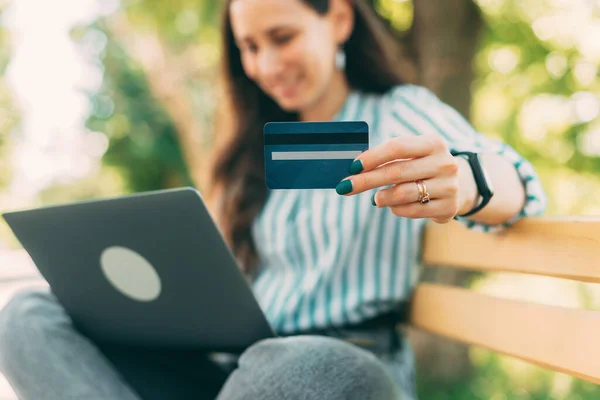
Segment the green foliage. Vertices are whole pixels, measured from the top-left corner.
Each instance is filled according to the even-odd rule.
[[[161,102],[154,98],[148,84],[147,77],[133,58],[120,47],[119,38],[114,37],[104,20],[89,29],[96,29],[108,38],[102,61],[105,71],[102,92],[91,95],[94,112],[88,122],[90,129],[106,133],[110,141],[109,149],[103,159],[105,164],[118,167],[122,172],[129,190],[140,191],[193,184],[178,143],[176,127]],[[208,123],[210,119],[204,116],[207,105],[207,84],[193,77],[205,63],[215,64],[214,48],[218,38],[218,20],[219,2],[188,0],[130,0],[123,2],[123,11],[129,25],[137,32],[149,32],[159,37],[168,52],[177,55],[192,54],[184,67],[189,71],[182,81],[186,84],[185,92],[193,102],[192,106],[198,119]]]
[[[538,168],[550,196],[549,214],[566,214],[595,213],[592,197],[587,203],[581,195],[561,202],[559,192],[564,194],[563,185],[576,175],[580,177],[587,176],[581,186],[596,194],[600,188],[600,180],[592,176],[600,172],[600,157],[585,144],[588,135],[599,128],[597,116],[589,120],[580,108],[593,108],[593,96],[597,102],[600,91],[600,81],[593,77],[586,79],[582,78],[582,71],[586,68],[594,73],[599,65],[598,60],[586,56],[577,42],[567,43],[564,38],[554,37],[540,28],[546,24],[544,29],[549,32],[565,28],[569,13],[577,12],[578,7],[583,11],[584,4],[577,2],[568,7],[562,7],[556,2],[543,2],[506,0],[502,1],[480,0],[486,24],[479,51],[474,61],[477,73],[473,93],[474,97],[472,119],[476,127],[488,135],[502,139],[514,147]],[[578,18],[581,25],[594,23],[593,16],[583,17],[583,12]],[[548,28],[548,18],[553,18],[552,27]],[[576,38],[576,29],[571,33]]]
[[[600,398],[600,386],[563,374],[551,372],[539,367],[520,362],[516,364],[522,368],[510,369],[510,358],[486,350],[476,349],[478,356],[475,362],[477,367],[473,376],[467,379],[452,384],[444,385],[437,383],[432,383],[424,374],[418,377],[418,388],[419,398],[423,400],[563,400],[588,400]]]
[[[368,0],[369,2],[376,11],[384,20],[388,21],[391,27],[400,34],[405,33],[411,28],[413,20],[413,5],[411,1],[383,0]]]
[[[177,51],[182,51],[192,43],[199,41],[214,40],[214,31],[220,21],[217,17],[221,2],[209,0],[129,0],[124,2],[124,9],[130,22],[139,29],[160,32],[161,38],[167,42],[171,48]]]
[[[110,145],[102,161],[107,165],[118,167],[122,172],[129,190],[134,191],[143,191],[175,186],[190,185],[191,183],[175,134],[175,127],[166,112],[158,101],[152,97],[144,74],[122,50],[115,41],[109,38],[103,61],[105,72],[103,88],[100,92],[92,95],[93,114],[88,121],[88,127],[93,130],[103,132],[108,136]]]
[[[7,85],[5,72],[9,62],[11,53],[11,47],[9,44],[9,34],[0,27],[0,189],[6,186],[10,181],[12,173],[12,168],[6,156],[9,151],[9,139],[13,128],[18,124],[18,117],[13,102],[13,97]],[[2,15],[3,9],[0,3],[0,18]]]

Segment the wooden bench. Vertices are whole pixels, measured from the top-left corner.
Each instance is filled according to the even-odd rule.
[[[543,367],[596,383],[600,383],[600,311],[553,306],[493,296],[458,287],[421,282],[416,289],[411,310],[411,322],[414,327],[468,344],[479,346],[533,363]],[[475,270],[487,272],[513,272],[546,276],[585,282],[600,282],[600,218],[541,218],[524,220],[500,233],[482,233],[471,231],[454,221],[444,225],[428,224],[425,231],[423,255],[423,264],[431,266]]]

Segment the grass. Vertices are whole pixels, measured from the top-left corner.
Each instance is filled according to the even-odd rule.
[[[485,350],[473,349],[470,354],[474,365],[474,372],[471,377],[452,384],[441,385],[434,383],[426,376],[419,376],[418,381],[419,400],[567,400],[588,400],[600,398],[600,386],[565,374],[549,371],[531,364]]]

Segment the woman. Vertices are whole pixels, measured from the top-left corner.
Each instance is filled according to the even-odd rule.
[[[230,370],[224,359],[191,352],[119,348],[93,343],[75,330],[61,308],[50,293],[23,293],[11,301],[0,316],[0,365],[21,399],[64,398],[82,399],[193,398],[244,399],[416,399],[412,349],[395,327],[406,320],[402,310],[416,281],[421,228],[428,219],[442,224],[456,218],[470,228],[487,231],[504,227],[525,216],[541,214],[545,207],[545,194],[531,165],[506,145],[487,140],[426,89],[402,83],[393,39],[363,0],[231,0],[224,6],[224,65],[228,126],[220,127],[212,173],[211,197],[214,216],[251,281],[259,302],[280,338],[259,342],[245,351]],[[267,121],[299,121],[364,120],[370,125],[370,148],[354,161],[348,175],[335,190],[266,191],[264,172],[262,128]],[[478,152],[489,177],[477,180],[470,164],[458,151]],[[484,182],[494,187],[494,196],[482,207],[489,197]]]

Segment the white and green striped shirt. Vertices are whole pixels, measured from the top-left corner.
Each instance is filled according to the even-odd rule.
[[[387,311],[400,301],[409,297],[418,278],[419,252],[421,245],[421,233],[426,220],[401,218],[392,214],[388,208],[375,208],[369,200],[376,189],[348,197],[338,195],[334,190],[270,190],[266,204],[253,225],[253,234],[261,261],[260,273],[252,284],[260,305],[274,329],[283,334],[354,323]],[[470,229],[490,231],[500,229],[523,217],[542,214],[546,207],[546,195],[532,166],[507,145],[493,141],[478,133],[453,109],[440,101],[431,91],[414,85],[400,85],[382,95],[351,92],[343,107],[333,120],[359,120],[368,122],[370,130],[369,146],[373,147],[394,137],[436,132],[444,137],[452,148],[461,150],[492,151],[509,159],[516,167],[526,188],[527,202],[521,213],[503,226],[490,226],[461,219]]]

